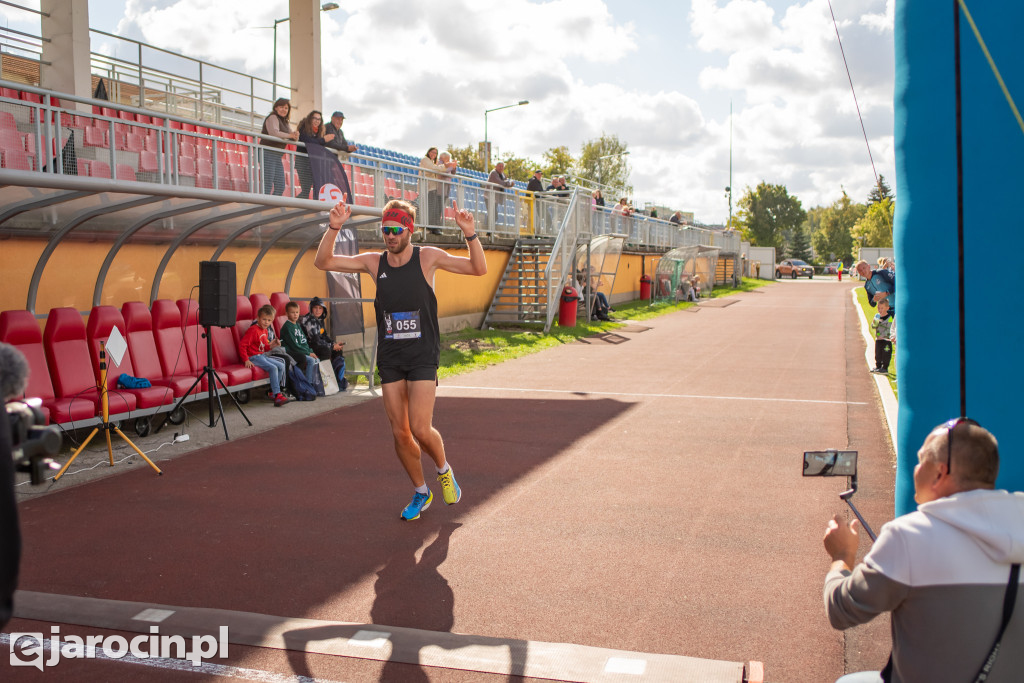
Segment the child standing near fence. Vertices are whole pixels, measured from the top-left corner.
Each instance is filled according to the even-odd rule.
[[[271,340],[269,330],[275,316],[275,311],[272,306],[264,305],[258,311],[258,316],[256,322],[250,326],[240,341],[240,355],[247,368],[255,366],[265,370],[268,374],[275,407],[281,407],[290,400],[281,392],[286,376],[286,362],[281,358],[276,358],[266,353],[281,344],[280,340],[276,339]]]
[[[887,301],[883,299],[878,302],[877,311],[871,323],[871,327],[875,335],[875,367],[871,372],[883,374],[888,374],[895,340],[895,321]]]

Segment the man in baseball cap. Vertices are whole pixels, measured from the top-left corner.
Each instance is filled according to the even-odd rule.
[[[326,146],[340,151],[349,153],[354,152],[358,149],[357,145],[351,144],[347,141],[341,129],[344,121],[344,114],[340,111],[333,111],[330,122],[325,125],[324,137],[327,141]],[[333,139],[328,137],[334,135]]]

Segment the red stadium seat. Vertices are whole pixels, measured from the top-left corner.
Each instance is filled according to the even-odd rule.
[[[99,410],[100,399],[97,376],[94,372],[94,364],[87,339],[86,326],[77,310],[73,308],[55,308],[50,311],[43,335],[44,347],[55,391],[61,398],[82,397],[92,400]],[[137,406],[137,398],[132,394],[120,391],[107,391],[109,410],[110,414],[119,414],[134,411]]]
[[[276,313],[274,323],[275,332],[279,335],[283,324],[287,321],[286,306],[290,302],[290,298],[285,292],[276,292],[271,294],[270,299],[270,303],[274,308]]]
[[[198,302],[190,299],[179,299],[176,303],[184,323],[183,334],[186,352],[189,356],[189,362],[197,374],[201,372],[210,364],[204,330],[199,323]],[[203,391],[208,391],[208,378],[204,376],[202,386]],[[226,384],[228,379],[226,374],[218,372],[221,380]]]
[[[92,399],[79,397],[57,398],[51,381],[41,334],[38,322],[29,310],[13,310],[0,312],[0,341],[14,346],[26,357],[30,370],[25,397],[41,399],[43,410],[51,423],[61,424],[93,419],[96,414],[96,404]]]
[[[252,309],[252,320],[255,320],[258,316],[258,309],[265,305],[270,305],[270,301],[266,294],[259,293],[254,293],[249,295],[249,299]]]
[[[94,160],[89,165],[90,176],[102,178],[111,178],[110,168],[109,163],[102,161]]]
[[[127,151],[136,153],[141,152],[144,148],[144,136],[136,132],[126,134],[126,147]]]
[[[161,172],[156,153],[152,151],[143,150],[145,151],[140,152],[139,163],[139,171],[147,173],[159,173]]]
[[[0,151],[0,167],[25,171],[32,171],[33,169],[28,156],[24,151],[17,149],[8,149]]]
[[[125,334],[133,360],[137,376],[146,378],[155,386],[169,387],[176,398],[183,396],[195,380],[194,375],[185,375],[165,376],[162,367],[157,349],[153,331],[152,316],[147,306],[141,302],[125,302],[121,310],[125,323]]]
[[[106,132],[97,126],[89,126],[84,129],[83,138],[83,145],[87,147],[106,147],[107,145]]]
[[[154,301],[151,310],[153,325],[153,335],[164,378],[174,377],[191,376],[194,380],[197,375],[195,368],[191,365],[190,356],[186,351],[186,347],[181,313],[174,302],[162,299]]]
[[[179,175],[190,177],[195,177],[196,173],[195,159],[184,157],[179,157],[178,162],[178,169]]]
[[[87,334],[95,376],[100,378],[99,356],[101,345],[106,343],[116,327],[122,337],[126,337],[126,327],[121,312],[113,306],[95,306],[91,311],[87,326]],[[174,398],[174,392],[166,386],[152,386],[147,388],[119,389],[135,396],[138,409],[154,408],[171,404]],[[109,390],[115,390],[121,373],[134,377],[140,376],[133,364],[130,346],[122,357],[119,365],[107,352],[107,380],[106,385]]]
[[[253,378],[253,371],[245,366],[241,359],[235,339],[231,328],[213,327],[211,330],[213,346],[213,363],[218,374],[227,378],[226,382],[228,386],[235,386],[251,382]]]
[[[133,167],[127,164],[116,164],[116,179],[118,180],[137,181],[136,173]]]

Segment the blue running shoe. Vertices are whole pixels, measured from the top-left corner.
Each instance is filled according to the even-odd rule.
[[[452,469],[449,464],[448,471],[443,474],[438,475],[437,480],[441,483],[444,502],[449,505],[459,502],[461,495],[461,489],[454,478]]]
[[[428,491],[426,494],[415,492],[411,503],[405,507],[401,514],[401,518],[407,521],[411,521],[419,518],[421,512],[429,507],[433,498],[432,493]]]

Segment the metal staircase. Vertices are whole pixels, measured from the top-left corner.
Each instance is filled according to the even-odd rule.
[[[548,304],[548,286],[546,270],[552,250],[552,241],[548,239],[538,239],[520,238],[515,245],[483,323],[482,329],[502,324],[547,324]]]

